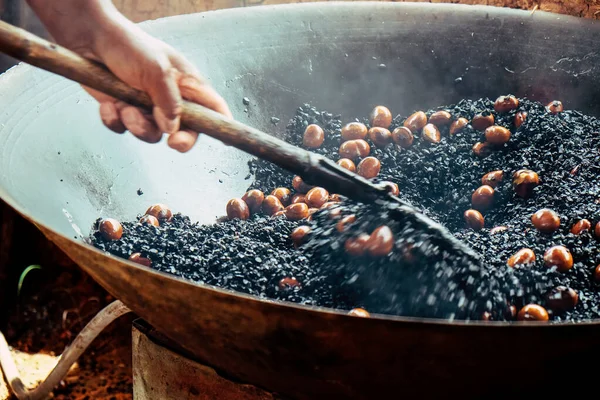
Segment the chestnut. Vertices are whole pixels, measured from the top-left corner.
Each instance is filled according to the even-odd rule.
[[[600,283],[600,265],[597,265],[594,270],[593,273],[593,277],[592,275],[593,280],[597,283]]]
[[[337,222],[336,227],[337,231],[341,233],[345,230],[346,226],[347,225],[352,223],[356,221],[356,216],[354,215],[349,215],[344,217],[339,221]]]
[[[410,129],[405,127],[397,127],[392,133],[392,138],[393,142],[403,148],[407,148],[411,146],[414,140],[414,136]]]
[[[483,176],[481,180],[483,186],[484,185],[491,186],[492,188],[496,188],[499,183],[503,181],[504,172],[501,170],[497,170],[488,173]]]
[[[492,205],[494,197],[494,188],[490,186],[486,185],[482,185],[472,193],[472,204],[473,208],[479,210],[483,210],[488,208]]]
[[[137,252],[130,255],[128,259],[131,261],[144,266],[149,267],[151,266],[151,262],[150,258],[142,257],[141,253]]]
[[[369,312],[362,308],[354,308],[348,312],[348,315],[359,317],[369,318],[370,316]]]
[[[508,142],[512,133],[506,128],[496,125],[494,125],[486,128],[485,133],[486,141],[490,143],[495,146],[500,146]]]
[[[439,143],[441,139],[441,135],[440,132],[436,126],[432,124],[427,124],[422,130],[422,138],[426,141],[430,143]]]
[[[343,141],[346,141],[358,139],[365,139],[367,135],[368,131],[367,127],[363,124],[359,122],[352,122],[345,125],[341,128],[341,136]]]
[[[581,219],[573,225],[570,232],[575,235],[579,235],[585,231],[587,231],[591,229],[591,223],[589,220],[585,219]]]
[[[346,239],[344,247],[346,252],[351,256],[361,256],[365,253],[366,245],[370,238],[369,234],[363,233],[356,237]]]
[[[279,211],[277,211],[274,215],[273,213],[272,217],[279,217],[287,215],[285,214],[285,210],[281,210]]]
[[[427,123],[427,117],[425,113],[421,111],[417,111],[411,115],[404,121],[403,126],[411,130],[412,134],[419,132],[424,128]]]
[[[539,185],[539,178],[538,174],[533,171],[524,169],[517,171],[513,174],[513,188],[518,196],[524,198],[529,197],[532,193],[534,188]]]
[[[559,246],[554,246],[547,249],[544,255],[544,262],[547,267],[556,267],[559,272],[565,272],[571,269],[573,265],[573,258],[570,252],[566,247],[558,245]]]
[[[490,235],[491,235],[503,232],[509,229],[508,228],[507,226],[497,226],[493,228],[489,231]]]
[[[309,191],[306,195],[306,202],[309,207],[314,208],[319,208],[329,200],[329,193],[326,189],[319,187],[315,187]]]
[[[304,194],[294,194],[291,199],[291,204],[302,203],[306,203],[306,195]]]
[[[270,194],[278,198],[284,207],[289,205],[291,202],[292,195],[291,191],[288,188],[281,187],[274,189]]]
[[[311,229],[309,226],[303,225],[304,226],[299,226],[292,231],[290,236],[296,248],[297,247],[298,247],[304,243],[307,235],[310,233]]]
[[[157,218],[151,215],[144,215],[139,221],[140,224],[147,224],[152,225],[159,228],[160,224]]]
[[[103,238],[110,241],[118,240],[122,237],[123,229],[121,223],[115,219],[111,218],[107,218],[100,221],[98,225],[98,229]]]
[[[392,195],[397,196],[400,194],[399,188],[397,184],[392,182],[386,181],[379,183],[384,186]]]
[[[578,301],[578,293],[574,290],[565,286],[558,286],[551,291],[547,296],[547,304],[548,308],[555,312],[563,312],[571,310],[577,305]]]
[[[255,213],[260,211],[263,202],[265,197],[262,191],[256,189],[252,189],[247,192],[242,196],[242,200],[247,204],[251,213]]]
[[[392,114],[388,108],[384,106],[376,106],[371,112],[369,116],[370,123],[372,127],[379,127],[388,129],[391,124],[393,119]]]
[[[320,210],[317,208],[309,208],[308,210],[308,214],[307,221],[312,221],[313,219],[312,215],[316,212]]]
[[[376,257],[382,257],[387,255],[393,250],[394,244],[394,236],[391,230],[388,226],[384,225],[377,228],[372,232],[368,241],[366,245],[366,249],[371,256]]]
[[[531,220],[533,224],[536,229],[543,233],[551,233],[559,229],[560,225],[560,219],[557,213],[549,209],[541,209],[532,215]]]
[[[283,211],[284,207],[278,198],[272,195],[267,195],[262,204],[262,210],[266,215],[273,216],[278,212]]]
[[[479,142],[474,145],[472,149],[474,154],[479,157],[484,158],[488,156],[491,152],[491,151],[490,147],[488,143],[483,143]]]
[[[381,167],[381,163],[377,158],[373,157],[366,157],[358,164],[357,169],[358,174],[363,177],[367,179],[375,178],[379,174]]]
[[[351,140],[345,142],[341,144],[339,150],[339,154],[342,158],[346,158],[354,160],[368,156],[370,152],[370,148],[369,144],[365,141],[361,139]]]
[[[294,221],[302,220],[308,217],[308,210],[309,208],[307,204],[303,203],[295,203],[297,204],[292,204],[285,208],[285,214],[288,219]]]
[[[337,161],[337,164],[343,168],[344,168],[352,172],[356,172],[356,167],[353,161],[347,158],[341,158],[341,159]]]
[[[330,194],[328,201],[329,202],[340,202],[342,201],[342,197],[338,194]]]
[[[471,126],[476,130],[481,131],[485,131],[489,127],[493,125],[495,121],[494,117],[489,111],[483,111],[485,112],[475,115],[471,121]]]
[[[302,193],[306,193],[307,192],[314,187],[305,183],[304,182],[300,176],[294,176],[292,180],[292,186],[296,192]]]
[[[476,231],[483,229],[484,225],[484,218],[482,214],[478,211],[473,209],[470,209],[464,212],[464,218],[467,225],[471,228]]]
[[[468,124],[468,120],[466,118],[460,117],[462,118],[459,118],[450,125],[449,131],[450,135],[454,135],[462,131]]]
[[[250,215],[250,211],[248,205],[241,199],[234,198],[229,201],[226,206],[227,215],[230,220],[235,219],[239,219],[244,220],[248,219]]]
[[[513,122],[516,128],[518,128],[526,121],[528,114],[526,111],[520,111],[515,114],[514,120]]]
[[[514,267],[518,265],[522,265],[529,264],[535,262],[536,258],[535,254],[532,249],[527,248],[523,248],[515,253],[508,259],[507,263],[509,267]]]
[[[528,304],[523,307],[519,312],[517,317],[519,321],[548,321],[549,317],[548,313],[545,308],[541,307],[540,305],[534,304]]]
[[[595,225],[594,232],[595,236],[598,238],[600,238],[600,221]]]
[[[173,215],[172,212],[166,205],[159,203],[151,206],[147,209],[145,214],[154,216],[156,218],[161,222],[166,222],[171,220]]]
[[[315,124],[311,124],[306,127],[304,132],[303,139],[303,145],[309,148],[314,148],[312,149],[319,148],[323,144],[325,135],[324,130],[319,126]]]
[[[501,96],[497,98],[494,104],[494,110],[499,113],[504,113],[516,109],[519,105],[519,101],[516,97],[512,95],[506,96]]]
[[[557,100],[555,100],[547,104],[547,110],[553,114],[556,114],[561,112],[565,110],[564,109],[562,102]]]
[[[372,143],[379,147],[384,147],[392,142],[392,135],[388,129],[380,127],[374,127],[369,129],[368,136]]]
[[[438,111],[433,113],[432,113],[430,117],[429,118],[429,123],[433,124],[438,127],[445,126],[451,123],[452,119],[452,115],[449,112],[445,111]]]
[[[294,277],[285,277],[280,280],[278,284],[280,290],[287,290],[295,288],[300,286],[300,284],[298,280]]]

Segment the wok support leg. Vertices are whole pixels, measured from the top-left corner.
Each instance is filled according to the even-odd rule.
[[[70,368],[92,342],[108,325],[121,316],[131,312],[121,301],[116,300],[103,309],[88,323],[74,340],[64,351],[60,357],[58,363],[43,382],[34,389],[27,389],[20,378],[16,365],[11,355],[9,347],[4,335],[0,332],[0,365],[11,390],[18,400],[39,400],[47,398],[50,393],[60,382],[68,372]]]

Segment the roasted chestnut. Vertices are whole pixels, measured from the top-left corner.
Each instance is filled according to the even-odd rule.
[[[301,194],[297,193],[299,194],[294,194],[291,199],[291,204],[302,203],[306,203],[306,196],[305,194]]]
[[[506,96],[501,96],[497,98],[494,104],[494,108],[496,112],[502,113],[510,111],[516,109],[519,105],[519,101],[516,97],[512,95]]]
[[[156,218],[161,222],[166,222],[171,220],[173,215],[171,210],[165,205],[160,203],[151,206],[148,208],[145,214],[154,216]]]
[[[499,183],[503,181],[503,178],[504,174],[502,170],[498,170],[487,173],[483,176],[481,181],[483,185],[487,185],[493,188],[496,188]]]
[[[380,127],[374,127],[369,129],[368,134],[369,139],[378,147],[384,147],[392,142],[392,135],[388,129]]]
[[[338,194],[330,194],[328,201],[329,202],[340,202],[342,201],[342,197]]]
[[[518,314],[518,321],[548,321],[549,317],[548,313],[545,308],[541,307],[540,305],[534,304],[528,304],[521,309]]]
[[[565,110],[564,109],[562,102],[557,100],[554,100],[547,105],[547,110],[553,114],[556,114],[561,112]]]
[[[484,218],[482,214],[478,211],[473,209],[469,209],[464,212],[464,218],[467,225],[472,229],[476,231],[483,229],[484,225]]]
[[[493,228],[489,231],[490,235],[491,235],[503,232],[509,229],[508,228],[507,226],[497,226]]]
[[[346,141],[358,139],[365,139],[367,135],[368,131],[367,127],[363,124],[359,122],[352,122],[345,125],[341,128],[341,136],[343,141]]]
[[[472,205],[474,209],[480,210],[484,210],[488,208],[492,205],[494,197],[494,188],[490,186],[486,185],[482,185],[472,193]]]
[[[347,158],[343,158],[339,160],[338,159],[337,164],[340,166],[352,172],[356,172],[356,167],[353,161]]]
[[[405,127],[397,127],[392,133],[392,138],[393,142],[403,148],[407,148],[411,146],[414,140],[414,136],[410,129]]]
[[[514,267],[518,265],[522,265],[529,264],[535,262],[536,258],[535,254],[532,249],[527,248],[523,248],[515,253],[508,259],[507,263],[509,267]]]
[[[600,238],[600,221],[595,225],[594,232],[595,236],[598,238]]]
[[[306,193],[307,192],[314,187],[305,183],[304,182],[301,177],[296,175],[292,180],[292,186],[296,192],[302,193]]]
[[[351,140],[345,142],[340,145],[339,151],[339,155],[343,158],[347,158],[355,161],[361,158],[368,156],[370,152],[370,148],[369,144],[365,141],[361,139]]]
[[[554,246],[547,249],[544,255],[544,262],[547,267],[555,267],[560,272],[565,272],[571,269],[573,265],[573,258],[569,250],[566,247],[558,245],[560,246]]]
[[[460,117],[462,118],[459,118],[450,125],[449,131],[450,135],[454,135],[462,131],[468,124],[468,120],[466,118]]]
[[[319,187],[315,187],[309,191],[306,195],[306,202],[309,207],[314,208],[319,208],[329,200],[329,192],[323,188]]]
[[[366,245],[366,248],[369,254],[374,257],[381,257],[385,256],[390,253],[393,249],[394,245],[394,236],[391,230],[388,226],[384,225],[377,228],[372,232],[368,241]]]
[[[445,126],[451,123],[452,121],[452,116],[449,112],[445,111],[438,111],[433,113],[432,113],[430,117],[429,118],[429,123],[436,125],[438,127]]]
[[[424,128],[427,123],[427,117],[425,113],[421,111],[417,111],[411,115],[404,121],[403,126],[411,130],[412,134],[419,132]]]
[[[500,146],[508,142],[512,133],[506,128],[496,125],[494,125],[486,128],[485,133],[486,141],[490,143],[495,146]]]
[[[130,255],[128,259],[131,261],[141,265],[143,265],[147,267],[150,267],[152,263],[150,259],[145,257],[142,257],[141,253],[137,252]]]
[[[297,204],[292,204],[285,208],[285,214],[288,219],[294,221],[302,220],[308,217],[308,210],[309,208],[307,204],[303,203],[295,203]]]
[[[532,193],[534,188],[539,185],[539,179],[538,174],[533,171],[524,169],[517,171],[513,174],[513,188],[518,196],[524,198],[529,197]]]
[[[344,247],[346,252],[351,256],[361,256],[365,253],[366,249],[366,245],[370,238],[369,234],[363,233],[357,237],[349,238],[345,241],[345,245]]]
[[[244,220],[248,219],[250,215],[250,211],[248,205],[241,199],[234,198],[236,199],[232,199],[227,203],[226,208],[227,215],[230,220],[235,219],[239,219]]]
[[[300,246],[305,242],[306,236],[310,233],[311,229],[309,226],[304,225],[296,228],[291,232],[291,237],[293,244],[294,242],[295,247],[299,247]]]
[[[290,189],[282,187],[281,187],[274,189],[270,194],[278,198],[284,207],[288,206],[291,202],[292,194]]]
[[[157,218],[151,215],[144,215],[139,221],[140,224],[147,224],[152,225],[158,227],[160,226],[160,224]]]
[[[484,158],[488,156],[491,152],[490,145],[486,143],[477,142],[472,148],[474,154],[479,157]]]
[[[535,228],[541,232],[546,233],[551,233],[559,229],[560,225],[560,219],[557,213],[549,209],[541,209],[532,215],[531,220]]]
[[[350,315],[358,317],[369,318],[370,316],[369,312],[362,308],[354,308],[348,312],[348,315]]]
[[[281,290],[287,290],[295,288],[300,286],[300,284],[296,278],[294,277],[285,277],[279,281],[278,285]]]
[[[578,301],[578,293],[574,290],[565,286],[558,286],[551,291],[547,296],[547,302],[548,308],[555,312],[563,312],[571,310],[577,305]]]
[[[107,218],[100,221],[98,225],[98,229],[103,238],[110,241],[118,240],[122,237],[123,231],[121,223],[115,219],[111,218]]]
[[[315,124],[311,124],[307,126],[304,132],[303,139],[303,145],[309,148],[319,148],[323,144],[325,135],[324,130],[319,126]]]
[[[430,143],[439,143],[441,139],[441,135],[440,132],[436,126],[430,123],[429,122],[422,130],[422,138],[426,141]]]
[[[514,124],[516,128],[518,128],[526,121],[528,114],[526,111],[520,111],[515,114],[514,120]]]
[[[263,202],[265,197],[262,191],[256,189],[252,189],[247,192],[243,195],[242,199],[248,206],[251,213],[255,213],[260,211]]]
[[[357,171],[359,175],[367,179],[375,178],[379,174],[381,167],[381,163],[377,158],[373,157],[366,157],[358,164]]]
[[[283,211],[284,207],[278,198],[272,195],[267,195],[262,204],[262,210],[266,215],[273,216],[278,212]]]
[[[339,220],[336,225],[336,228],[338,232],[343,232],[348,224],[350,224],[356,221],[356,216],[354,215],[348,215]]]
[[[387,181],[383,181],[385,182],[381,182],[380,184],[387,188],[389,192],[395,196],[398,196],[400,193],[398,185],[395,183]]]
[[[485,131],[489,127],[493,125],[495,121],[493,115],[487,111],[483,111],[485,112],[475,115],[471,121],[471,126],[476,130],[481,131]]]
[[[585,231],[589,231],[591,228],[591,223],[589,220],[585,219],[581,219],[573,225],[571,229],[571,233],[575,235],[579,235]]]
[[[592,275],[593,280],[597,283],[600,283],[600,265],[597,265],[594,270],[593,273],[593,277]]]
[[[369,118],[371,126],[374,127],[388,128],[391,124],[393,119],[392,114],[388,108],[384,106],[376,106],[370,114]]]

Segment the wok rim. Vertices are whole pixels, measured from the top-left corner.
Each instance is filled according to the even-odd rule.
[[[83,241],[86,237],[79,239],[60,233],[31,217],[5,189],[0,186],[0,198],[12,208],[41,231],[45,230],[79,248],[86,251],[90,251],[103,258],[108,258],[144,273],[153,275],[159,278],[184,284],[204,290],[212,291],[221,295],[234,297],[238,301],[247,301],[284,309],[296,309],[302,312],[337,315],[348,318],[358,318],[349,314],[344,310],[326,307],[305,305],[293,302],[270,299],[218,287],[186,279],[147,267],[102,251]],[[294,3],[270,5],[257,5],[250,8],[260,10],[283,9],[299,9],[341,7],[352,9],[363,7],[375,7],[401,9],[406,9],[408,14],[413,7],[428,8],[444,11],[448,10],[489,12],[495,16],[511,15],[534,18],[557,18],[598,27],[600,23],[591,19],[536,10],[535,15],[529,10],[516,9],[496,6],[443,3],[357,1],[353,2],[329,1],[325,2]],[[576,325],[591,326],[600,326],[600,317],[577,322],[569,321],[554,322],[504,321],[454,320],[435,318],[427,318],[371,313],[367,320],[384,321],[429,327],[501,327],[506,329],[552,327],[556,329],[565,329]],[[239,7],[163,17],[136,23],[143,28],[150,27],[170,21],[192,18],[201,15],[225,14],[230,15],[246,11],[246,7]],[[0,85],[14,74],[39,69],[21,62],[0,74]],[[63,248],[55,241],[48,238],[64,252]],[[85,271],[85,268],[73,260],[78,267]]]

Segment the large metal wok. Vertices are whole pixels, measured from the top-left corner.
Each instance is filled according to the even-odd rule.
[[[410,319],[375,315],[370,319],[351,317],[342,312],[267,301],[189,282],[104,254],[83,242],[95,219],[103,215],[130,221],[151,203],[162,202],[206,224],[223,214],[226,201],[247,189],[248,155],[204,137],[192,152],[183,155],[167,149],[166,145],[150,145],[108,132],[99,121],[96,103],[72,82],[27,66],[19,66],[0,76],[0,196],[34,223],[97,281],[145,320],[204,362],[240,380],[299,399],[332,398],[385,398],[384,393],[418,397],[451,396],[474,397],[556,393],[555,381],[593,382],[594,370],[581,365],[600,356],[600,320],[573,325],[473,323]],[[237,119],[273,134],[281,133],[297,106],[305,102],[351,117],[365,114],[376,104],[386,104],[397,114],[474,97],[511,93],[546,102],[558,98],[569,108],[600,116],[600,42],[600,25],[586,20],[538,12],[534,13],[495,8],[435,4],[327,3],[229,10],[168,18],[143,24],[144,28],[184,52],[211,80],[228,101]],[[283,119],[276,127],[270,123],[272,115]],[[243,96],[252,100],[246,114]]]

